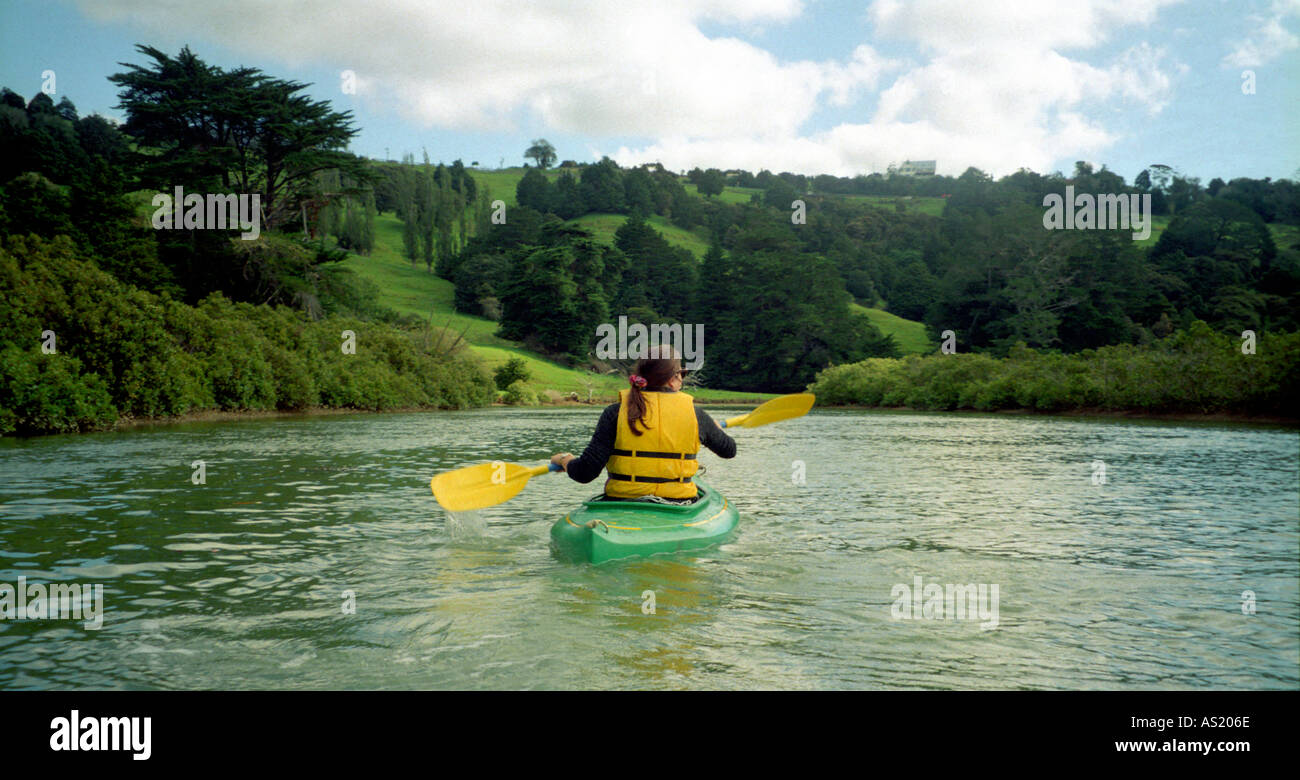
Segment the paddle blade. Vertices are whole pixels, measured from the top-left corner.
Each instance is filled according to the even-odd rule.
[[[783,396],[767,401],[747,414],[728,419],[726,427],[755,427],[802,416],[808,413],[815,401],[815,394],[803,393]]]
[[[448,511],[464,511],[482,508],[503,503],[522,491],[531,477],[548,472],[548,466],[529,467],[514,463],[492,462],[468,467],[436,475],[431,481],[431,489],[439,504]]]

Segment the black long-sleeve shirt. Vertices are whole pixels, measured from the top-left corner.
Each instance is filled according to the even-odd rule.
[[[578,483],[589,483],[599,476],[613,452],[615,445],[620,404],[616,402],[606,407],[599,420],[594,435],[581,456],[570,461],[566,469],[569,476]],[[733,458],[736,453],[736,442],[725,433],[709,415],[696,405],[695,410],[701,444],[722,458]],[[643,392],[674,392],[670,390],[647,390]]]

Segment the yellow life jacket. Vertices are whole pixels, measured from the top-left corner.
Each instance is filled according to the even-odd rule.
[[[681,392],[642,392],[646,412],[638,423],[641,435],[632,434],[627,417],[627,401],[630,389],[621,393],[614,452],[607,462],[608,480],[605,486],[605,495],[617,498],[634,498],[653,494],[665,498],[692,498],[698,495],[698,488],[690,479],[698,470],[697,456],[700,446],[697,419],[692,396]]]

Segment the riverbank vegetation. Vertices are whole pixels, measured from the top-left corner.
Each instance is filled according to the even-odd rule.
[[[44,340],[4,338],[0,349],[0,433],[68,432],[109,428],[120,418],[167,417],[203,410],[298,410],[321,406],[377,410],[414,407],[459,408],[491,404],[495,392],[492,377],[451,333],[399,327],[340,313],[311,320],[288,307],[234,302],[214,292],[194,306],[127,286],[80,257],[70,238],[8,237],[0,251],[0,334],[48,334]]]
[[[935,354],[897,359],[870,359],[823,370],[809,388],[822,404],[943,410],[967,409],[985,411],[1017,409],[1045,412],[1084,410],[1206,414],[1225,412],[1295,418],[1294,398],[1300,397],[1300,333],[1267,335],[1254,345],[1255,354],[1244,354],[1241,341],[1215,332],[1198,320],[1189,328],[1147,345],[1114,345],[1072,354],[1048,353],[1017,345],[1004,358],[985,354]]]

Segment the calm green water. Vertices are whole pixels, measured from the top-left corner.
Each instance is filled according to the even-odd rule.
[[[428,480],[437,471],[497,458],[534,462],[559,449],[581,451],[599,412],[593,409],[495,411],[333,417],[168,426],[127,432],[0,442],[0,583],[64,581],[104,584],[104,627],[94,632],[71,620],[0,620],[0,688],[722,688],[1300,688],[1300,434],[1284,428],[1029,417],[819,411],[801,420],[737,432],[741,455],[729,462],[704,454],[707,478],[741,509],[741,528],[728,544],[698,554],[590,566],[561,563],[547,549],[550,522],[599,489],[556,475],[540,477],[508,504],[449,520],[429,495]],[[922,583],[998,585],[998,626],[985,630],[978,619],[894,619],[893,587]],[[206,485],[190,482],[195,460],[206,461]],[[1246,590],[1254,591],[1256,615],[1242,614]],[[355,593],[355,614],[343,614],[343,591]],[[1104,461],[1106,484],[1094,484],[1094,461]],[[655,592],[655,614],[642,612],[646,590]]]

